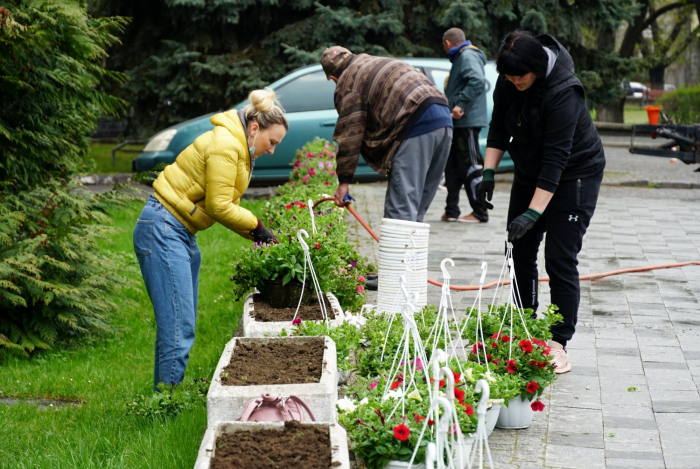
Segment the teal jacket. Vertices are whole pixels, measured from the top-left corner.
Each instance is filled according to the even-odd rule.
[[[453,120],[454,128],[476,127],[481,128],[488,126],[486,91],[487,83],[485,77],[484,67],[486,63],[486,56],[482,51],[472,46],[466,46],[454,57],[450,74],[446,81],[445,92],[448,99],[450,110],[456,105],[463,109],[464,115],[461,119]]]

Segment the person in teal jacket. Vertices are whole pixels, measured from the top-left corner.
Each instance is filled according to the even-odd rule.
[[[488,124],[486,96],[486,84],[484,68],[486,61],[486,55],[466,39],[465,33],[460,28],[451,28],[444,33],[443,45],[452,64],[450,75],[446,81],[445,91],[452,114],[454,130],[452,145],[445,170],[445,185],[448,191],[445,212],[441,219],[447,222],[469,222],[476,223],[488,221],[488,214],[476,197],[476,187],[481,182],[483,173],[483,159],[479,149],[478,137],[480,130]],[[464,186],[473,212],[460,218],[459,194]]]

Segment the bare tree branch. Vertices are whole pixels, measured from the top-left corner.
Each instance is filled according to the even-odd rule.
[[[639,2],[642,6],[632,22],[628,27],[625,33],[619,52],[620,57],[627,58],[632,56],[635,47],[638,42],[644,28],[641,27],[647,14],[649,7],[649,0],[643,0]],[[700,0],[696,0],[699,4]]]
[[[642,31],[648,27],[662,15],[669,11],[687,6],[687,2],[677,2],[675,3],[669,4],[651,13],[644,23],[640,26]]]
[[[696,35],[700,33],[700,26],[695,28],[695,29],[684,42],[681,46],[680,46],[669,56],[664,58],[662,62],[663,66],[667,66],[675,62],[683,53],[694,40],[696,40]],[[664,57],[668,51],[668,50],[664,53]]]

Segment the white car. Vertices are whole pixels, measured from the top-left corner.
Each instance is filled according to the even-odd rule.
[[[641,99],[644,97],[644,93],[650,89],[641,83],[637,82],[629,82],[629,89],[627,92],[627,97],[633,99]]]

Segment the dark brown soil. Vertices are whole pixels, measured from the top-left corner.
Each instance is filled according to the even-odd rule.
[[[307,425],[295,421],[285,422],[284,430],[241,431],[223,435],[217,439],[215,453],[210,466],[213,469],[331,469],[331,457],[330,440],[328,427],[319,427]]]
[[[254,305],[253,314],[256,321],[265,322],[271,322],[292,321],[296,310],[296,303],[294,307],[286,308],[274,308],[262,299],[261,295],[257,294],[254,297]],[[300,305],[298,317],[305,321],[308,320],[323,320],[322,314],[318,300],[314,294],[313,300],[309,306]],[[328,301],[323,295],[322,297],[330,320],[335,318],[334,314]]]
[[[244,339],[239,339],[229,364],[224,369],[221,376],[221,384],[243,386],[250,385],[312,383],[320,382],[323,364],[323,355],[325,346],[323,337],[311,337],[307,340],[291,339],[275,339],[266,344],[257,343]]]

